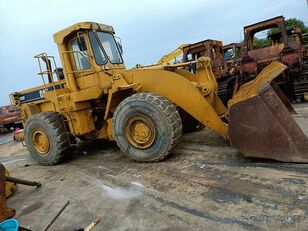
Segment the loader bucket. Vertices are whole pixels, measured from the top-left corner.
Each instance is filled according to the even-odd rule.
[[[265,158],[272,159],[284,162],[308,162],[308,119],[298,116],[295,111],[279,88],[271,81],[283,72],[285,67],[282,63],[274,62],[267,67],[252,81],[247,84],[243,85],[235,95],[229,102],[229,138],[232,146],[236,147],[244,156],[251,157]]]

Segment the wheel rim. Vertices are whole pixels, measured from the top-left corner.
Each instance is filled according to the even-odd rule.
[[[50,148],[50,143],[48,137],[43,131],[37,130],[33,132],[32,137],[32,142],[35,148],[39,154],[43,155],[47,154]]]
[[[125,134],[126,138],[130,144],[137,148],[141,149],[145,149],[149,147],[154,143],[155,137],[155,129],[153,124],[149,119],[142,115],[136,115],[128,119],[125,126]]]

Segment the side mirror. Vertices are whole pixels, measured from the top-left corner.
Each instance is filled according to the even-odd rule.
[[[116,43],[121,54],[122,56],[123,54],[123,48],[120,37],[117,37],[115,36]]]
[[[121,45],[118,41],[117,44],[117,45],[121,54],[122,56],[123,54],[123,50],[122,43]]]

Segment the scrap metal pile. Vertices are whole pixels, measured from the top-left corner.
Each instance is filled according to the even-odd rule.
[[[308,47],[305,42],[307,35],[302,33],[300,28],[287,27],[283,15],[244,27],[244,41],[241,43],[232,43],[227,45],[223,45],[222,41],[209,39],[192,44],[182,45],[178,48],[176,54],[174,51],[166,55],[162,58],[164,62],[159,61],[158,65],[170,63],[176,58],[174,54],[183,55],[181,62],[195,61],[202,56],[210,57],[212,61],[212,69],[219,85],[218,95],[226,105],[227,102],[239,88],[243,84],[253,79],[268,65],[274,61],[279,61],[287,65],[287,70],[274,81],[276,82],[290,101],[308,101]],[[268,44],[262,47],[256,45],[255,41],[257,33],[266,33],[272,29],[277,29],[277,32],[268,34],[267,38]],[[195,73],[196,69],[195,64],[192,64],[186,69]],[[179,59],[175,60],[178,64]]]
[[[7,105],[9,106],[4,106],[0,107],[0,133],[5,133],[11,130],[11,128],[18,128],[16,127],[22,128],[22,124],[20,118],[20,110],[19,106],[11,105]]]

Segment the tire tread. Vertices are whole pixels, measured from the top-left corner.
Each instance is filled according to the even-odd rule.
[[[149,102],[153,105],[157,107],[164,115],[167,119],[167,120],[171,125],[171,141],[168,147],[164,153],[157,158],[150,160],[135,160],[138,162],[157,162],[165,159],[175,146],[179,143],[182,133],[182,124],[180,116],[174,104],[170,101],[163,97],[153,93],[137,93],[123,100],[116,109],[113,116],[113,124],[115,121],[115,119],[118,115],[121,106],[132,101],[139,100]],[[122,152],[127,153],[122,147],[118,145]]]
[[[43,112],[35,114],[28,119],[25,124],[25,128],[26,130],[28,126],[31,121],[38,120],[44,121],[44,122],[48,124],[48,126],[56,132],[56,137],[55,135],[56,143],[56,153],[52,159],[52,160],[43,163],[35,156],[37,155],[32,155],[33,158],[40,163],[44,165],[53,165],[59,163],[64,157],[66,152],[68,152],[70,148],[69,143],[67,139],[67,135],[65,133],[64,124],[63,124],[61,115],[57,112]]]

